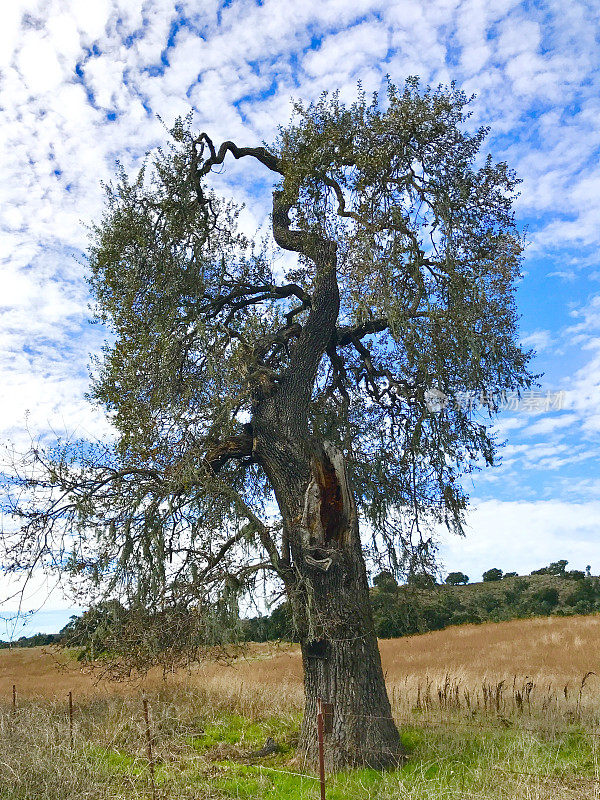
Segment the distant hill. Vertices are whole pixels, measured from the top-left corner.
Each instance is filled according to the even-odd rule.
[[[503,578],[499,580],[454,586],[445,584],[424,588],[409,585],[397,586],[386,585],[372,589],[371,595],[377,633],[382,639],[442,629],[449,626],[470,623],[494,622],[538,616],[588,614],[600,610],[600,578],[592,576],[575,579],[564,576],[544,574]]]
[[[31,636],[23,636],[18,639],[11,642],[0,640],[0,649],[17,648],[26,648],[42,646],[46,646],[59,643],[62,637],[60,633],[52,634],[38,633]]]
[[[389,573],[381,573],[375,579],[375,585],[371,590],[371,599],[378,638],[392,638],[444,629],[449,626],[473,623],[495,622],[542,616],[569,616],[595,613],[600,610],[600,578],[577,570],[569,571],[565,569],[567,562],[561,561],[526,576],[510,574],[499,579],[461,585],[437,584],[428,576],[417,576],[407,584],[399,585]],[[293,638],[291,622],[287,604],[283,604],[268,616],[243,621],[244,633],[249,640],[262,641]]]
[[[600,673],[597,654],[600,650],[600,615],[569,618],[554,616],[481,625],[465,625],[423,635],[380,641],[380,650],[390,694],[395,693],[396,700],[414,707],[418,684],[423,689],[430,680],[434,699],[449,677],[453,683],[458,682],[475,697],[485,680],[497,686],[500,680],[506,679],[506,691],[510,694],[514,675],[520,688],[526,675],[535,681],[539,704],[547,697],[548,685],[552,683],[552,695],[557,702],[567,702],[563,688],[569,684],[569,704],[578,696],[584,675],[592,671],[596,673],[586,683],[585,691],[597,710],[600,690]],[[19,698],[39,696],[58,697],[63,703],[71,689],[76,700],[93,696],[138,694],[141,688],[165,689],[165,674],[157,668],[142,680],[109,682],[93,671],[82,668],[71,652],[54,653],[47,648],[15,648],[0,652],[0,705],[10,703],[12,685],[16,683]],[[206,661],[166,676],[168,680],[186,686],[213,686],[224,694],[226,708],[244,689],[254,704],[261,691],[283,697],[296,707],[302,705],[302,662],[298,645],[276,644],[250,644],[248,650],[232,661]]]

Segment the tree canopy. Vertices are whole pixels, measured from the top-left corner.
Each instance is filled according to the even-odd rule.
[[[467,584],[469,581],[469,577],[464,573],[459,571],[455,572],[452,572],[447,575],[445,582],[450,585],[456,585]]]
[[[494,441],[479,410],[492,413],[503,392],[529,385],[527,354],[518,348],[514,293],[523,246],[511,208],[518,180],[506,164],[477,158],[487,131],[463,132],[469,100],[459,89],[421,90],[414,79],[401,90],[390,83],[386,99],[361,97],[348,108],[333,94],[310,106],[295,105],[295,116],[269,150],[223,144],[217,154],[207,135],[195,136],[182,120],[175,125],[172,142],[130,181],[122,168],[116,182],[107,186],[106,212],[95,230],[89,257],[97,317],[111,332],[90,395],[107,410],[118,436],[106,447],[84,447],[68,464],[61,458],[55,465],[55,485],[74,490],[79,502],[60,512],[76,528],[94,529],[107,566],[144,564],[144,575],[151,574],[141,548],[161,572],[166,559],[181,552],[181,533],[197,574],[211,572],[211,557],[195,544],[248,522],[242,542],[264,528],[255,517],[272,500],[272,490],[253,462],[251,439],[243,440],[243,421],[250,418],[254,393],[273,391],[294,360],[318,278],[309,248],[336,241],[340,304],[336,329],[319,364],[308,410],[309,424],[348,451],[361,514],[389,541],[401,521],[412,527],[429,514],[460,531],[466,498],[459,476],[481,462],[494,463]],[[300,252],[297,264],[283,274],[267,244],[249,241],[236,227],[239,209],[206,190],[205,177],[229,152],[236,158],[252,155],[275,172],[279,181],[273,221],[284,249],[298,229],[307,233],[307,252]],[[432,409],[432,397],[443,397],[443,409]]]
[[[30,470],[15,481],[9,508],[23,520],[22,535],[12,552],[32,563],[56,558],[56,534],[70,554],[67,566],[75,576],[89,576],[110,595],[126,588],[132,606],[155,609],[193,607],[218,619],[237,608],[237,599],[267,571],[286,588],[310,659],[326,651],[310,643],[352,640],[347,609],[355,606],[355,623],[372,632],[368,595],[357,521],[363,521],[374,544],[390,553],[392,567],[416,574],[431,571],[432,527],[439,523],[460,534],[467,500],[461,479],[466,472],[495,461],[495,442],[488,425],[504,394],[530,385],[529,354],[519,347],[515,293],[524,245],[511,211],[519,180],[506,164],[480,154],[487,129],[469,130],[469,98],[455,87],[423,88],[411,78],[402,89],[389,82],[385,96],[364,96],[347,106],[333,93],[308,106],[297,102],[292,119],[270,146],[242,147],[228,140],[217,147],[206,132],[195,133],[189,120],[177,120],[168,143],[131,179],[123,168],[106,188],[106,210],[93,232],[88,263],[97,319],[106,327],[109,338],[97,365],[89,397],[107,412],[116,435],[105,444],[72,443],[30,453]],[[272,238],[252,238],[240,230],[240,206],[217,196],[210,184],[211,172],[232,159],[257,162],[273,174]],[[314,607],[335,597],[341,605],[315,616]]]

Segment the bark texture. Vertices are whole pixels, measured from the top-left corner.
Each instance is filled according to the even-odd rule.
[[[310,455],[298,442],[286,453],[279,434],[269,448],[269,471],[284,520],[285,537],[289,541],[290,559],[287,565],[286,587],[301,645],[304,671],[305,705],[300,746],[306,765],[316,768],[318,756],[316,722],[317,698],[333,704],[332,729],[325,735],[325,759],[328,772],[359,764],[381,768],[396,765],[402,756],[400,738],[391,714],[372,617],[366,572],[360,540],[357,515],[346,473],[343,455],[327,442],[312,445]]]
[[[325,443],[318,457],[313,458],[313,473],[305,498],[305,513],[302,526],[304,563],[301,575],[291,597],[295,620],[300,632],[304,672],[305,704],[301,741],[304,756],[311,765],[317,761],[316,711],[317,697],[333,705],[331,730],[325,736],[325,767],[331,771],[357,764],[385,767],[397,764],[401,753],[399,734],[391,715],[372,618],[366,573],[361,546],[356,512],[345,474],[343,455]]]

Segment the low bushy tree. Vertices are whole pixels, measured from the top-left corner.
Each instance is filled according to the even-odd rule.
[[[484,582],[492,582],[501,580],[503,575],[503,571],[498,568],[491,568],[483,573],[482,578]]]
[[[373,585],[382,592],[396,592],[398,587],[397,580],[391,572],[386,570],[379,573],[373,578]]]
[[[407,583],[410,587],[418,589],[426,590],[434,588],[436,584],[435,578],[430,574],[426,572],[421,572],[417,573],[411,573],[408,577]]]
[[[531,572],[532,575],[545,575],[543,574],[553,575],[561,577],[565,577],[565,572],[568,561],[566,560],[558,560],[557,562],[553,562],[547,566]]]
[[[536,613],[550,613],[557,605],[559,601],[559,591],[554,587],[546,587],[533,593],[532,598],[533,607]]]
[[[466,585],[469,581],[469,576],[459,571],[455,572],[452,572],[448,574],[444,582],[449,585]]]

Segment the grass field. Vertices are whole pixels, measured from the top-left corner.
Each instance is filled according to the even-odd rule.
[[[157,673],[136,684],[99,682],[66,654],[29,649],[0,651],[0,797],[15,800],[99,800],[153,797],[141,700],[142,689],[148,694],[155,760],[154,796],[162,800],[180,798],[318,798],[318,783],[305,770],[294,750],[303,705],[298,648],[257,644],[230,665],[207,663],[165,678]],[[536,619],[454,628],[434,633],[380,643],[392,705],[410,756],[403,768],[385,774],[364,769],[328,778],[327,798],[475,799],[600,798],[600,678],[600,642],[600,616]],[[264,758],[252,756],[271,735],[279,745],[279,752]],[[72,747],[65,698],[72,690],[75,706]],[[12,684],[18,686],[16,715],[11,707]]]

